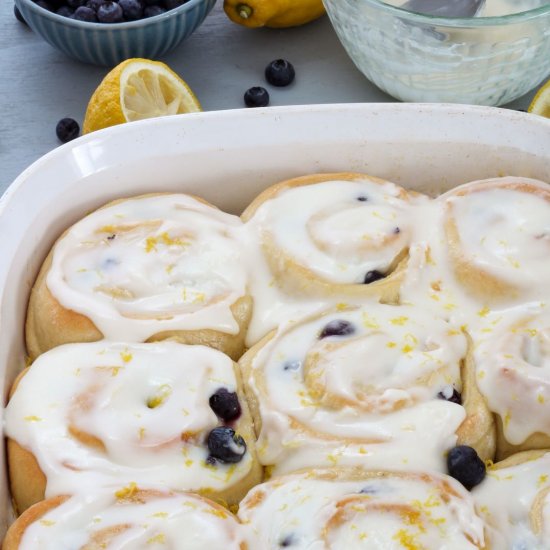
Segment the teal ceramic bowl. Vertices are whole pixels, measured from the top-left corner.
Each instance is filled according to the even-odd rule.
[[[16,4],[29,26],[49,44],[71,57],[85,63],[107,66],[113,66],[128,58],[137,57],[155,59],[173,49],[198,28],[215,4],[216,0],[190,0],[186,3],[161,15],[130,22],[111,24],[92,23],[74,20],[51,12],[37,5],[31,0],[15,0]]]

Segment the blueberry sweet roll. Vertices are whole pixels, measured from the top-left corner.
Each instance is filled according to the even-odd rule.
[[[174,338],[183,343],[202,344],[214,347],[237,359],[244,351],[244,339],[252,309],[252,300],[247,291],[247,272],[243,264],[240,236],[242,224],[239,218],[222,212],[202,200],[183,194],[144,195],[113,202],[87,216],[66,231],[58,240],[43,264],[31,294],[26,325],[27,348],[32,358],[54,347],[65,343],[98,341],[103,338],[111,340],[140,342]]]
[[[503,550],[544,550],[550,547],[550,451],[537,450],[518,453],[488,468],[487,475],[482,483],[473,489],[472,494],[478,510],[488,527],[487,534],[492,548]]]
[[[547,298],[549,292],[550,268],[550,186],[539,181],[516,177],[507,177],[469,183],[453,190],[440,197],[444,210],[444,231],[447,243],[448,259],[455,279],[468,295],[487,305]]]
[[[239,501],[249,488],[261,480],[261,470],[255,457],[255,441],[250,414],[242,390],[237,366],[221,352],[202,346],[190,346],[172,342],[128,344],[98,342],[60,346],[40,356],[16,383],[5,412],[5,431],[8,438],[8,459],[12,494],[17,508],[20,512],[41,499],[117,484],[138,483],[164,486],[174,490],[192,490],[231,505]]]
[[[310,175],[282,182],[269,188],[259,195],[241,216],[258,236],[276,285],[291,295],[321,297],[340,295],[355,297],[376,296],[388,302],[397,302],[399,295],[399,286],[406,266],[413,222],[412,216],[414,204],[422,198],[390,182],[362,174],[348,173]]]
[[[539,308],[517,307],[501,312],[497,311],[489,313],[485,316],[477,331],[474,357],[478,387],[489,408],[497,417],[497,458],[501,459],[518,451],[545,448],[550,448],[550,313],[546,307]]]
[[[398,549],[415,550],[473,550],[486,549],[483,521],[476,512],[471,495],[456,481],[448,476],[432,473],[377,471],[365,471],[350,469],[309,470],[308,471],[273,479],[252,489],[239,508],[239,518],[249,529],[251,538],[255,536],[259,542],[253,547],[269,550],[288,548],[295,550],[359,549],[380,550]]]
[[[124,487],[96,491],[86,494],[78,494],[71,497],[59,496],[37,503],[27,510],[9,529],[3,544],[2,550],[61,550],[70,549],[93,550],[128,550],[164,548],[175,550],[201,550],[213,548],[223,548],[227,550],[246,550],[248,546],[245,541],[242,527],[231,513],[223,507],[196,494],[182,493],[155,488],[142,488],[134,483]]]
[[[248,351],[241,359],[245,388],[257,430],[259,460],[278,474],[313,467],[360,465],[367,468],[426,468],[445,471],[445,453],[458,443],[474,447],[483,459],[493,458],[494,446],[493,420],[469,375],[465,374],[469,341],[461,331],[447,322],[412,307],[374,304],[366,307],[339,307],[334,311],[308,317],[282,326]]]

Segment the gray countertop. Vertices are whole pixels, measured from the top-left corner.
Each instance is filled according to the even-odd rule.
[[[249,87],[263,84],[263,70],[269,61],[281,57],[290,60],[296,68],[296,81],[290,87],[271,91],[271,105],[361,102],[386,102],[394,100],[365,79],[348,57],[336,36],[327,17],[302,27],[281,30],[267,29],[246,29],[230,22],[222,11],[222,0],[220,0],[200,28],[171,54],[162,59],[184,78],[195,92],[205,110],[243,108],[243,93]],[[12,0],[1,0],[0,9],[0,194],[4,191],[17,175],[31,163],[58,145],[55,130],[56,123],[63,117],[71,117],[82,123],[88,100],[108,69],[77,63],[55,50],[14,18]],[[510,108],[525,109],[534,94],[530,93],[511,104]]]

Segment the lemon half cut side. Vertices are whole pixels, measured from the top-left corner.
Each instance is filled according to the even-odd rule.
[[[545,117],[550,118],[550,79],[539,90],[533,99],[530,105],[527,112],[539,115]]]
[[[118,124],[162,116],[202,111],[199,101],[186,83],[164,63],[143,59],[129,59],[116,66],[103,80],[93,94],[88,105],[83,126],[83,134]]]

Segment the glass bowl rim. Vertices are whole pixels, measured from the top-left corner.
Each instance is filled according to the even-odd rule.
[[[356,2],[370,5],[376,8],[379,8],[403,19],[415,22],[446,27],[455,27],[460,28],[464,27],[475,28],[497,26],[503,26],[526,21],[536,18],[540,16],[550,15],[550,0],[541,6],[533,9],[503,16],[457,18],[445,17],[424,14],[410,11],[385,3],[384,0],[353,0]],[[333,0],[323,0],[325,4]]]

